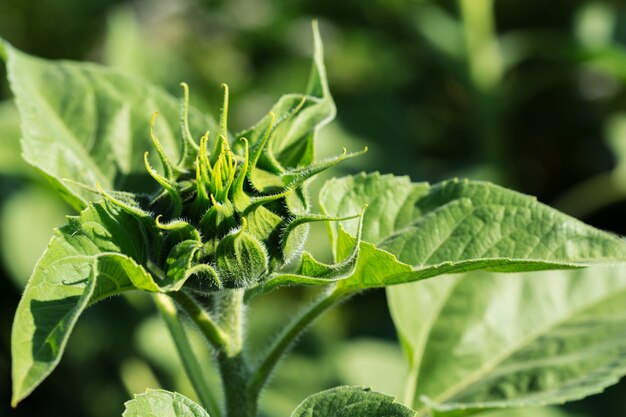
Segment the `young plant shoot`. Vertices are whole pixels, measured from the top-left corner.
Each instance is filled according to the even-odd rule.
[[[223,104],[217,121],[191,107],[188,86],[182,83],[182,102],[144,81],[92,64],[44,60],[26,55],[4,42],[0,46],[22,122],[23,158],[41,172],[80,214],[67,217],[67,224],[56,231],[34,270],[16,312],[12,334],[13,406],[18,406],[57,366],[81,312],[101,300],[130,291],[149,292],[170,331],[188,377],[201,404],[173,391],[147,390],[126,403],[124,417],[153,416],[256,417],[260,397],[276,367],[302,333],[322,313],[363,290],[386,287],[392,315],[408,361],[400,399],[360,386],[339,386],[304,398],[291,417],[462,416],[498,408],[555,405],[598,392],[625,374],[626,278],[618,264],[626,259],[626,244],[622,239],[586,225],[529,197],[485,182],[452,179],[433,186],[390,175],[364,174],[328,180],[319,196],[322,212],[314,212],[307,185],[316,175],[359,153],[340,152],[336,157],[320,160],[315,157],[316,132],[335,116],[335,107],[327,84],[321,38],[314,23],[314,52],[311,76],[305,93],[284,95],[258,124],[236,135],[228,130],[229,89],[223,84]],[[281,287],[322,286],[319,296],[286,321],[279,335],[268,335],[267,350],[253,360],[247,349],[246,316],[251,301]],[[221,375],[222,394],[211,391],[181,321],[189,320],[206,340]],[[303,250],[310,222],[328,222],[335,263],[325,264]],[[584,270],[595,263],[613,265]],[[535,274],[495,274],[541,271]]]

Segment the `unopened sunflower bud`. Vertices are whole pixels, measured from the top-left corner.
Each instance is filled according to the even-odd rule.
[[[162,168],[161,174],[152,166],[146,152],[144,162],[148,173],[162,188],[155,193],[145,197],[145,203],[141,205],[112,196],[97,188],[105,197],[141,221],[151,242],[151,262],[165,273],[164,289],[179,290],[183,286],[201,292],[219,291],[223,288],[248,288],[261,285],[272,275],[301,255],[308,230],[308,222],[341,220],[345,218],[330,218],[311,214],[306,189],[306,182],[318,173],[355,154],[349,154],[345,151],[337,157],[316,163],[306,158],[283,166],[274,150],[276,143],[281,143],[288,121],[304,108],[305,99],[296,104],[291,111],[279,118],[272,112],[256,126],[238,136],[231,146],[227,124],[228,102],[228,88],[224,86],[224,102],[216,131],[204,133],[196,145],[188,124],[189,94],[187,86],[183,84],[184,96],[181,112],[182,149],[177,164],[170,159],[156,136],[154,117],[151,124],[150,135]],[[289,149],[287,159],[300,148]]]

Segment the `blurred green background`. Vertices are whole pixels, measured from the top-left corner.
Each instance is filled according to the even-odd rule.
[[[43,57],[96,61],[148,79],[179,96],[179,81],[190,83],[193,104],[215,114],[221,99],[219,83],[228,82],[231,92],[231,125],[236,132],[258,121],[283,93],[302,91],[307,81],[312,47],[310,21],[317,16],[326,48],[326,63],[331,89],[338,108],[337,120],[322,131],[318,144],[319,155],[335,153],[345,146],[354,151],[367,144],[371,152],[336,169],[334,176],[366,170],[410,175],[415,181],[434,181],[453,176],[487,179],[533,195],[539,199],[600,228],[626,235],[626,78],[626,6],[623,2],[488,0],[421,1],[391,0],[298,0],[286,1],[256,0],[87,0],[0,0],[0,36],[26,52]],[[173,346],[148,297],[141,295],[114,299],[90,309],[79,322],[59,369],[16,410],[10,410],[10,325],[23,286],[52,232],[71,211],[19,157],[19,122],[3,70],[0,65],[0,328],[0,416],[120,416],[124,401],[147,387],[175,389],[194,397],[176,358]],[[286,416],[307,394],[339,384],[373,384],[375,388],[393,394],[404,366],[382,291],[371,291],[350,301],[318,322],[280,369],[261,403],[267,416]],[[249,318],[252,355],[310,293],[283,290],[254,305],[258,312]],[[626,384],[621,383],[601,394],[566,406],[571,415],[614,417],[626,415]],[[326,257],[323,227],[312,231],[319,244],[310,249]],[[205,353],[207,372],[214,372]]]

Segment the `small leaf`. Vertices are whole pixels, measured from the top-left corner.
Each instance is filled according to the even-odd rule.
[[[222,239],[216,249],[216,261],[218,276],[225,287],[230,288],[244,288],[255,283],[267,272],[268,266],[268,256],[266,248],[259,240],[246,230],[246,222],[244,217],[241,228],[233,231]]]
[[[394,402],[394,398],[389,396],[372,391],[367,388],[359,387],[341,386],[318,393],[310,396],[301,403],[292,414],[291,417],[405,417],[413,417],[416,413],[400,404]]]
[[[588,265],[595,262],[613,262],[626,259],[626,243],[615,236],[593,228],[538,202],[533,198],[489,183],[452,180],[431,187],[425,183],[411,183],[409,178],[375,174],[330,180],[324,187],[320,198],[325,212],[334,216],[342,216],[354,211],[364,204],[370,204],[364,220],[363,240],[375,245],[369,247],[371,262],[377,257],[391,261],[394,256],[400,265],[387,272],[382,268],[378,268],[375,279],[357,274],[341,283],[355,289],[404,283],[447,273],[481,269],[504,272],[572,268]],[[349,247],[350,243],[346,236],[338,239],[336,230],[331,229],[333,238],[337,241],[336,256],[341,257],[341,247]],[[348,232],[355,233],[354,224],[342,222]],[[371,272],[372,265],[362,265]]]
[[[314,161],[313,144],[315,132],[334,118],[336,113],[336,109],[329,91],[323,57],[323,47],[317,23],[313,24],[314,45],[314,59],[308,86],[305,94],[291,94],[283,96],[274,106],[271,111],[272,116],[267,117],[254,127],[237,135],[237,137],[247,137],[253,150],[257,142],[263,140],[268,129],[276,121],[277,126],[267,146],[269,155],[284,168],[293,168],[308,165]],[[259,161],[259,167],[273,173],[271,161],[267,161],[267,155]]]
[[[179,126],[179,101],[158,88],[142,80],[93,64],[44,60],[27,55],[5,43],[8,75],[22,121],[22,146],[24,158],[43,173],[59,189],[74,208],[82,209],[95,195],[65,178],[91,187],[98,181],[105,189],[144,192],[157,185],[146,172],[142,158],[145,151],[151,149],[149,116],[158,110],[161,116],[156,126],[162,145],[170,156],[176,161],[181,145]],[[217,123],[192,108],[189,116],[193,131],[215,130]]]
[[[493,408],[538,406],[563,403],[597,393],[618,381],[626,372],[626,267],[596,266],[588,269],[544,272],[540,274],[488,274],[484,272],[451,276],[388,288],[388,297],[393,319],[408,357],[411,373],[407,383],[407,403],[412,403],[422,416],[434,410],[436,415],[452,415],[459,410],[476,410]]]
[[[125,403],[125,410],[122,416],[125,417],[210,417],[206,410],[193,401],[179,393],[162,390],[149,390],[144,394],[136,395],[134,399]]]

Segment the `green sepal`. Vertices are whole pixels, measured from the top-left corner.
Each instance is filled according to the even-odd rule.
[[[164,231],[168,232],[168,236],[174,234],[176,234],[182,238],[179,240],[193,240],[200,241],[201,239],[200,235],[197,229],[191,224],[181,219],[175,219],[165,224],[160,222],[160,214],[156,219],[156,223],[158,228]]]
[[[249,178],[249,181],[253,188],[260,193],[264,193],[273,192],[284,188],[284,184],[279,174],[275,174],[259,168],[253,168]]]
[[[159,283],[161,290],[165,292],[172,291],[176,291],[180,290],[189,276],[193,260],[195,255],[202,246],[202,243],[196,240],[186,240],[173,247],[168,256],[165,262],[166,273],[164,281]]]
[[[154,112],[150,125],[150,136],[154,147],[157,152],[165,173],[165,177],[166,179],[174,182],[176,175],[173,165],[168,156],[165,150],[155,134],[154,129],[158,112]]]
[[[125,194],[126,198],[122,198],[122,194],[121,196],[118,192],[116,197],[110,193],[104,190],[99,183],[96,183],[96,189],[99,194],[103,196],[106,200],[120,208],[127,213],[131,215],[137,219],[142,221],[149,220],[153,221],[152,218],[151,213],[141,208],[133,198],[131,193]]]
[[[174,246],[183,241],[192,240],[197,242],[201,242],[201,236],[197,229],[192,225],[181,219],[176,219],[164,224],[159,222],[161,216],[157,216],[156,223],[157,227],[164,232],[165,236],[160,250],[160,255],[158,259],[162,261],[166,259]]]
[[[200,147],[195,142],[191,133],[189,125],[189,86],[183,82],[179,84],[183,90],[183,99],[181,100],[180,121],[180,128],[182,133],[183,139],[181,142],[181,156],[178,165],[178,170],[185,172],[191,167],[193,167],[194,156],[192,150],[198,152]]]
[[[244,144],[244,152],[243,163],[239,168],[235,178],[234,183],[230,191],[230,198],[232,201],[235,208],[238,212],[242,212],[250,203],[250,198],[244,190],[244,186],[249,170],[249,146],[246,138],[239,138]]]
[[[281,236],[281,242],[283,261],[286,264],[297,257],[301,252],[305,243],[306,238],[308,234],[308,228],[300,227],[309,223],[316,222],[325,222],[350,220],[362,216],[362,213],[344,217],[335,217],[316,214],[310,214],[296,217],[289,222],[285,227]]]
[[[270,210],[262,206],[260,206],[248,213],[245,217],[247,224],[247,231],[261,241],[267,241],[274,235],[278,235],[278,229],[284,222],[281,217]]]
[[[309,179],[318,174],[336,165],[341,161],[355,157],[367,152],[368,148],[366,146],[363,150],[356,152],[348,153],[346,148],[344,148],[341,154],[315,163],[303,168],[290,170],[282,174],[281,177],[285,187],[295,188],[302,184]]]
[[[201,263],[193,266],[187,272],[188,277],[185,283],[185,288],[195,291],[204,295],[208,293],[220,290],[223,288],[221,281],[214,267],[207,264]]]
[[[334,264],[328,264],[320,262],[314,259],[311,254],[307,252],[303,252],[300,265],[295,273],[277,273],[273,274],[264,282],[257,286],[250,289],[246,294],[246,302],[264,293],[267,293],[277,288],[292,285],[301,285],[316,286],[327,285],[331,283],[341,281],[352,276],[356,269],[358,261],[361,244],[363,220],[363,213],[361,213],[356,239],[351,237],[339,225],[339,238],[341,239],[344,235],[351,240],[354,239],[352,250],[343,260]]]
[[[149,152],[144,152],[144,161],[146,169],[152,178],[162,186],[170,197],[170,217],[174,218],[180,216],[182,211],[182,202],[179,190],[179,187],[177,183],[162,176],[150,165],[148,158]]]
[[[245,288],[256,282],[266,274],[268,269],[268,255],[264,245],[250,233],[246,231],[246,222],[244,217],[242,220],[242,227],[226,236],[221,240],[216,249],[216,261],[218,274],[221,279],[223,285],[227,288]]]
[[[229,89],[227,84],[223,83],[222,82],[221,87],[224,91],[222,108],[220,112],[220,116],[219,127],[216,137],[215,141],[214,148],[210,156],[210,161],[211,165],[215,164],[222,151],[225,143],[227,147],[228,128],[227,130],[228,113],[229,99]]]
[[[213,200],[213,204],[202,217],[200,221],[200,229],[202,234],[205,238],[205,240],[218,240],[227,233],[238,225],[234,217],[235,213],[233,205],[229,200],[220,203]]]
[[[259,207],[287,197],[292,193],[292,189],[289,188],[279,193],[254,197],[250,199],[249,204],[243,211],[242,215],[245,216]]]

